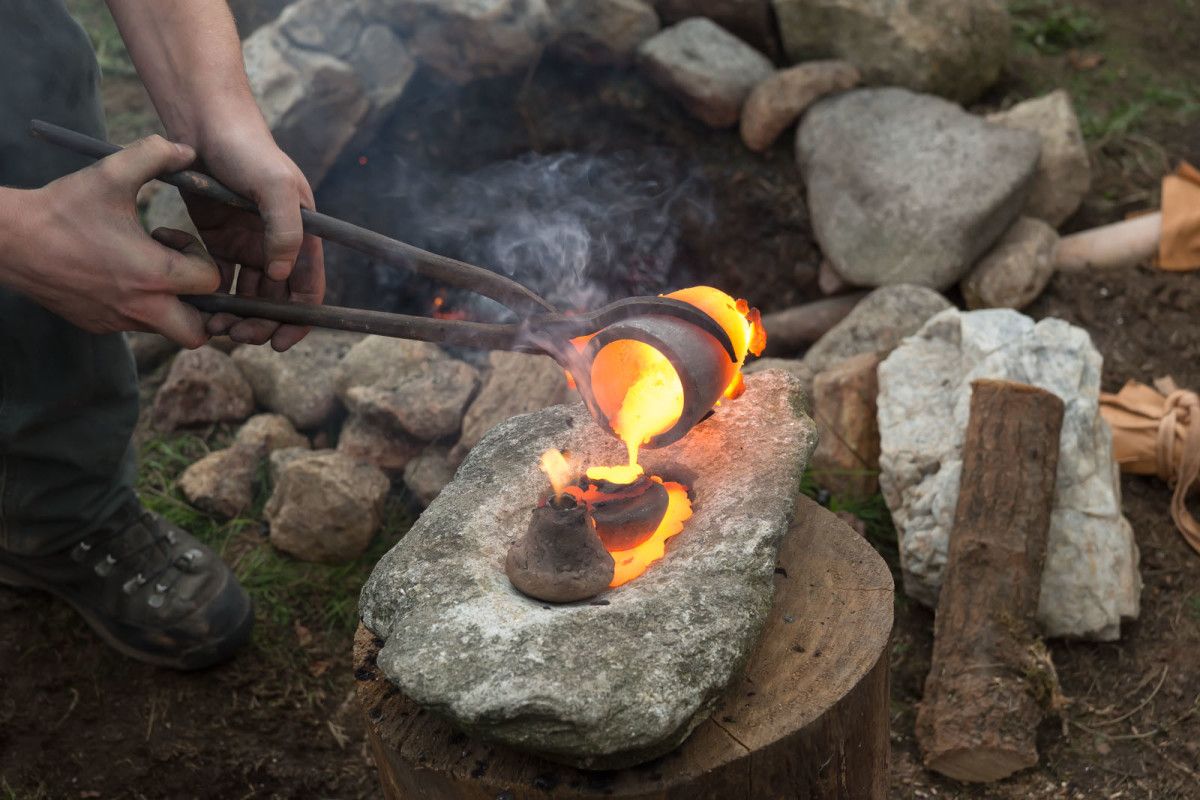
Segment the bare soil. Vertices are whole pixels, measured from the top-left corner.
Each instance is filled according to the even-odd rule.
[[[223,526],[184,509],[172,484],[187,462],[229,435],[218,428],[172,439],[143,441],[144,489],[155,506],[179,516],[219,548],[253,592],[260,611],[255,643],[229,665],[185,676],[131,663],[106,649],[68,609],[39,595],[0,590],[0,798],[373,797],[378,792],[351,697],[350,651],[355,592],[374,560],[404,528],[396,523],[361,563],[339,570],[311,569],[270,553],[256,515]],[[1200,798],[1200,560],[1176,533],[1168,516],[1169,490],[1154,479],[1126,478],[1124,502],[1142,551],[1142,616],[1115,643],[1052,642],[1051,650],[1068,704],[1039,729],[1040,765],[993,787],[966,787],[922,769],[912,731],[931,651],[932,613],[897,595],[892,664],[893,798]],[[392,120],[386,137],[344,166],[322,193],[324,206],[356,193],[376,201],[361,219],[368,224],[402,230],[386,201],[387,172],[373,168],[401,146],[444,166],[470,152],[480,159],[510,157],[530,148],[615,147],[632,142],[676,148],[694,158],[713,188],[715,220],[686,230],[684,256],[691,269],[771,309],[812,297],[818,260],[787,140],[762,159],[743,150],[733,133],[714,134],[693,122],[631,73],[603,77],[543,67],[498,91],[511,99],[503,123],[470,115],[487,100],[442,105],[439,113]],[[1093,150],[1095,187],[1070,229],[1108,222],[1155,203],[1158,177],[1181,157],[1200,162],[1199,59],[1192,34],[1200,28],[1198,0],[1076,0],[1067,18],[1068,45],[1053,53],[1030,44],[1038,29],[1017,34],[1010,73],[980,108],[999,107],[1062,85],[1072,91]],[[1195,277],[1140,268],[1106,275],[1058,276],[1031,310],[1034,317],[1058,316],[1088,329],[1105,358],[1105,387],[1172,374],[1182,385],[1200,389],[1200,285]],[[135,78],[117,75],[105,85],[114,139],[125,140],[154,129],[153,118]],[[1019,0],[1013,7],[1064,9],[1066,2]],[[894,563],[894,547],[878,542]]]

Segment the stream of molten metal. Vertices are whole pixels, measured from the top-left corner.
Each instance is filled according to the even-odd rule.
[[[620,485],[630,484],[644,473],[638,459],[641,446],[674,426],[684,411],[684,391],[679,375],[667,357],[650,345],[637,341],[629,340],[611,343],[604,349],[615,348],[612,363],[619,366],[620,377],[612,376],[614,380],[625,380],[631,376],[617,413],[609,419],[613,430],[626,446],[628,459],[625,464],[610,466],[591,466],[585,473],[592,482],[605,481]],[[760,354],[765,346],[765,334],[757,310],[715,288],[700,285],[665,295],[694,305],[716,320],[730,337],[739,366],[724,395],[735,399],[743,390],[741,367],[748,353]],[[660,524],[651,537],[636,547],[622,551],[610,551],[616,564],[611,589],[634,579],[665,554],[665,541],[681,532],[692,512],[686,486],[650,475],[668,490],[668,507]],[[553,485],[557,497],[568,492],[584,503],[589,500],[588,493],[572,484],[573,469],[556,449],[542,454],[541,466]],[[597,381],[606,378],[605,369],[595,369],[592,378],[594,389],[620,391],[622,386],[598,386]],[[582,349],[585,339],[576,342]]]

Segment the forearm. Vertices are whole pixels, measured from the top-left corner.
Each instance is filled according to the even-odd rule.
[[[232,16],[225,0],[106,0],[137,69],[166,128],[169,137],[202,148],[209,131],[222,129],[265,126],[246,79],[240,42]]]

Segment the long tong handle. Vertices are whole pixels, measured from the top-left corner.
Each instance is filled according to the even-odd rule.
[[[300,212],[305,232],[338,243],[389,264],[400,266],[445,284],[486,296],[519,313],[555,313],[554,307],[527,287],[495,272],[430,252],[314,210],[301,208]],[[120,151],[121,147],[45,121],[33,120],[30,133],[35,137],[85,156],[100,159]],[[256,205],[205,174],[190,169],[158,177],[180,189],[252,213],[259,213]]]

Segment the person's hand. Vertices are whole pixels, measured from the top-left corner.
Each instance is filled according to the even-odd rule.
[[[222,272],[221,290],[228,290],[234,275],[234,264],[239,264],[236,294],[319,305],[323,298],[325,285],[323,252],[319,238],[303,234],[299,208],[314,208],[313,193],[300,169],[278,148],[262,120],[249,119],[240,126],[220,125],[200,137],[197,143],[204,170],[233,190],[254,201],[262,213],[262,217],[200,198],[184,194],[193,221]],[[215,314],[208,322],[208,334],[217,335],[227,332],[237,342],[260,344],[270,340],[275,350],[284,351],[304,337],[308,328],[255,319],[241,319],[229,314]]]
[[[158,332],[185,347],[196,348],[208,341],[204,315],[177,299],[179,294],[213,293],[220,283],[220,272],[198,247],[184,247],[183,252],[158,242],[143,231],[136,208],[136,195],[141,186],[157,175],[186,168],[196,157],[193,149],[152,135],[86,168],[34,190],[0,189],[0,283],[28,296],[46,308],[87,331],[101,333],[136,330]]]

